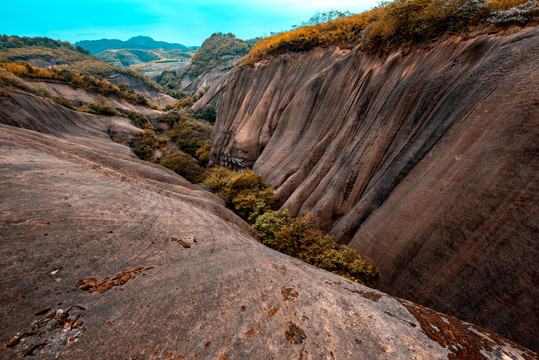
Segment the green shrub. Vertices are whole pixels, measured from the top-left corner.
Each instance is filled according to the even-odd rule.
[[[315,219],[312,215],[308,214],[300,218],[293,219],[286,225],[282,226],[271,241],[267,241],[270,247],[280,252],[290,255],[310,264],[334,273],[354,281],[371,286],[377,270],[352,249],[344,245],[338,245],[330,235],[324,234],[319,230],[315,229]]]
[[[274,190],[270,188],[260,189],[255,188],[242,190],[232,199],[232,203],[237,214],[244,219],[251,225],[254,223],[259,216],[271,209],[272,204],[277,200],[274,194]]]
[[[206,172],[205,180],[201,184],[208,186],[232,208],[236,213],[250,224],[254,224],[258,216],[270,210],[272,205],[276,200],[273,189],[269,188],[263,181],[262,177],[250,170],[246,170],[240,173],[220,167],[214,167]]]
[[[180,99],[175,103],[175,107],[180,108],[189,108],[193,106],[195,102],[194,98],[192,97],[187,97]]]
[[[203,109],[199,116],[200,118],[201,119],[209,123],[214,124],[216,119],[217,114],[215,109],[214,107],[210,105],[206,105]]]
[[[198,159],[202,166],[207,166],[209,162],[210,155],[212,143],[211,140],[206,140],[203,145],[196,151],[195,156]]]
[[[192,157],[187,154],[176,153],[169,156],[161,161],[159,164],[173,171],[182,176],[190,182],[195,183],[199,181],[201,176],[201,170]]]
[[[154,151],[162,147],[163,143],[157,137],[154,131],[150,129],[145,129],[144,132],[135,135],[129,145],[135,154],[141,159],[147,161],[153,162],[157,162],[154,156]]]
[[[188,112],[188,110],[182,108],[180,109],[176,108],[172,108],[166,113],[160,116],[158,119],[159,122],[165,122],[171,126],[172,126],[177,122],[183,122],[189,120],[193,118],[192,114]]]
[[[206,93],[209,88],[210,87],[205,87],[196,94],[195,94],[191,96],[185,96],[178,100],[174,105],[177,109],[185,109],[189,109]]]
[[[180,87],[182,78],[185,76],[186,72],[183,72],[179,74],[174,70],[165,70],[160,74],[153,79],[153,80],[163,88],[166,93],[173,97],[177,99],[182,99],[187,97],[187,95],[181,91],[176,89]]]
[[[318,267],[352,280],[369,286],[373,286],[373,281],[377,273],[376,268],[365,260],[353,249],[345,245],[338,245],[331,239],[333,246],[330,248],[326,247],[326,251],[321,252],[316,256],[314,265]]]
[[[271,246],[272,242],[276,235],[280,232],[282,228],[290,223],[290,215],[288,210],[282,210],[276,211],[270,210],[261,215],[257,218],[255,223],[253,227],[259,236],[262,243],[268,246]]]
[[[143,114],[135,111],[132,111],[127,114],[127,117],[138,127],[143,129],[145,128],[152,129],[153,127],[149,121],[146,115]]]
[[[205,177],[202,183],[204,185],[210,187],[213,192],[218,193],[222,190],[226,188],[231,180],[237,173],[237,172],[218,166],[214,166],[205,173]]]
[[[321,231],[314,229],[315,221],[313,215],[307,215],[303,217],[292,219],[289,224],[281,228],[270,243],[271,247],[276,250],[312,264],[314,256],[325,249],[321,248],[317,249],[322,245],[328,244],[329,235],[324,235]]]
[[[71,100],[64,98],[66,97],[59,96],[55,96],[51,98],[57,103],[63,106],[71,109],[75,109],[75,108]]]
[[[156,161],[153,155],[154,153],[154,149],[146,143],[139,143],[139,144],[131,146],[132,149],[135,154],[139,159],[151,162],[156,162]]]
[[[199,149],[205,146],[206,142],[211,139],[211,134],[213,130],[212,126],[206,122],[194,119],[188,119],[181,117],[181,120],[175,122],[171,130],[167,134],[174,143],[183,151],[194,157]]]
[[[111,106],[104,104],[87,104],[89,105],[84,105],[78,108],[79,111],[87,112],[95,115],[112,116],[125,116],[117,110]]]
[[[166,138],[158,137],[153,129],[147,128],[143,132],[138,134],[130,141],[129,145],[133,151],[140,159],[159,164],[174,171],[188,180],[193,183],[201,181],[202,169],[190,155],[183,153],[174,152],[170,155],[171,149],[167,145],[168,141]],[[154,155],[156,150],[159,150],[164,157],[160,162]],[[114,134],[110,134],[112,139],[116,141]]]

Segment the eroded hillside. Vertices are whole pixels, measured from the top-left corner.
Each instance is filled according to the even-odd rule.
[[[379,286],[392,293],[481,324],[534,348],[538,348],[537,337],[538,289],[536,285],[539,232],[537,198],[538,191],[539,83],[539,31],[536,26],[506,36],[486,35],[466,40],[453,38],[431,47],[406,53],[394,52],[383,56],[361,51],[343,51],[333,47],[281,55],[239,68],[207,93],[195,106],[196,111],[211,102],[217,109],[212,151],[213,163],[238,167],[252,167],[275,189],[281,206],[297,216],[309,212],[322,219],[322,227],[334,234],[340,242],[349,244],[377,266],[380,273]]]
[[[438,359],[458,357],[519,358],[537,355],[488,331],[352,282],[266,248],[255,240],[248,225],[224,207],[222,201],[163,167],[139,160],[127,147],[113,142],[108,135],[110,130],[125,134],[138,131],[126,118],[104,117],[73,111],[48,100],[16,89],[2,88],[0,103],[0,287],[2,316],[0,357],[71,358],[83,359],[108,358],[227,358]]]
[[[68,73],[71,77],[77,75],[88,76],[108,81],[118,86],[123,83],[130,90],[140,94],[159,106],[165,106],[174,103],[175,99],[169,95],[165,94],[165,90],[157,84],[139,73],[114,66],[93,56],[86,50],[80,46],[76,47],[67,42],[58,41],[40,37],[31,38],[25,37],[0,35],[0,62],[19,62],[23,61],[37,68]]]

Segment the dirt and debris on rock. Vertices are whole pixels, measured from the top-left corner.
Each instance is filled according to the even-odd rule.
[[[38,356],[41,357],[56,357],[67,347],[78,341],[81,336],[86,332],[86,328],[82,326],[83,322],[82,318],[86,309],[82,306],[74,305],[66,310],[62,309],[56,309],[49,313],[44,317],[35,321],[28,327],[9,338],[5,343],[6,347],[10,349],[20,357]],[[48,312],[52,309],[48,307]]]
[[[77,287],[84,291],[88,291],[90,293],[96,291],[99,293],[103,293],[113,288],[113,287],[120,286],[125,284],[131,279],[135,279],[137,275],[141,274],[143,270],[149,270],[154,267],[147,267],[142,266],[138,267],[121,270],[123,271],[112,279],[106,278],[98,281],[94,278],[88,278],[82,279],[77,283]]]
[[[294,302],[299,295],[297,291],[293,288],[282,287],[281,292],[283,297],[283,301],[290,301]]]
[[[285,331],[285,336],[288,341],[293,344],[302,344],[303,342],[306,338],[307,337],[304,331],[299,327],[295,324],[291,322],[289,322],[289,326],[287,331]]]

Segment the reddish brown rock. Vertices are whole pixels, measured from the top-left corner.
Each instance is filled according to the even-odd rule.
[[[539,100],[539,31],[536,26],[508,36],[487,35],[467,40],[451,39],[426,50],[417,50],[405,55],[394,53],[384,58],[356,51],[344,52],[334,48],[287,54],[238,69],[229,78],[211,89],[194,107],[197,111],[210,102],[218,108],[212,153],[213,164],[253,167],[275,189],[282,206],[296,216],[310,212],[321,219],[322,227],[334,234],[341,243],[348,243],[379,267],[379,286],[390,292],[494,329],[538,350],[539,289],[537,285],[539,249],[538,178]]]
[[[159,106],[164,107],[167,105],[175,104],[176,100],[170,96],[162,93],[145,83],[144,80],[131,76],[127,76],[123,74],[112,74],[105,79],[116,85],[120,85],[122,83],[128,87],[128,88],[145,97],[151,102],[155,103]]]
[[[46,90],[53,96],[60,96],[72,101],[73,105],[76,107],[91,104],[98,104],[103,103],[112,107],[124,113],[132,111],[139,112],[145,115],[152,121],[164,113],[163,112],[140,105],[131,104],[124,99],[112,97],[105,98],[101,95],[90,92],[82,88],[67,84],[65,82],[53,80],[43,80],[35,81],[25,80],[30,83],[30,84]]]
[[[364,298],[360,293],[372,290],[269,249],[254,239],[248,225],[222,206],[222,201],[164,168],[136,159],[127,147],[115,143],[105,136],[108,127],[125,120],[99,117],[68,110],[45,99],[10,90],[10,97],[0,98],[0,307],[2,314],[0,325],[0,359],[13,359],[28,356],[38,359],[129,359],[139,358],[264,359],[325,358],[332,355],[336,359],[445,359],[469,350],[489,358],[537,356],[527,350],[472,325],[453,320],[440,330],[438,321],[446,316],[423,308],[407,308],[413,305],[377,292],[379,301]],[[279,309],[270,316],[268,309]]]
[[[228,75],[228,72],[233,69],[235,65],[241,58],[241,56],[235,56],[216,66],[209,71],[195,77],[192,76],[189,72],[193,65],[192,65],[184,71],[188,72],[182,77],[178,90],[179,90],[189,95],[195,95],[201,90],[212,85]]]

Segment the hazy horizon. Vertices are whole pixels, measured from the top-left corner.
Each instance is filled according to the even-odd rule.
[[[282,0],[252,2],[244,0],[220,0],[195,3],[178,0],[157,0],[150,2],[142,0],[97,0],[90,3],[64,0],[49,2],[27,0],[24,11],[14,1],[3,5],[3,23],[0,27],[0,34],[24,36],[42,36],[74,43],[81,40],[116,39],[125,40],[138,35],[149,36],[156,40],[179,43],[189,46],[198,46],[214,32],[233,33],[239,38],[248,39],[290,29],[308,19],[316,12],[335,10],[357,13],[370,9],[378,4],[378,0],[337,0],[333,1],[311,0],[286,1]]]

